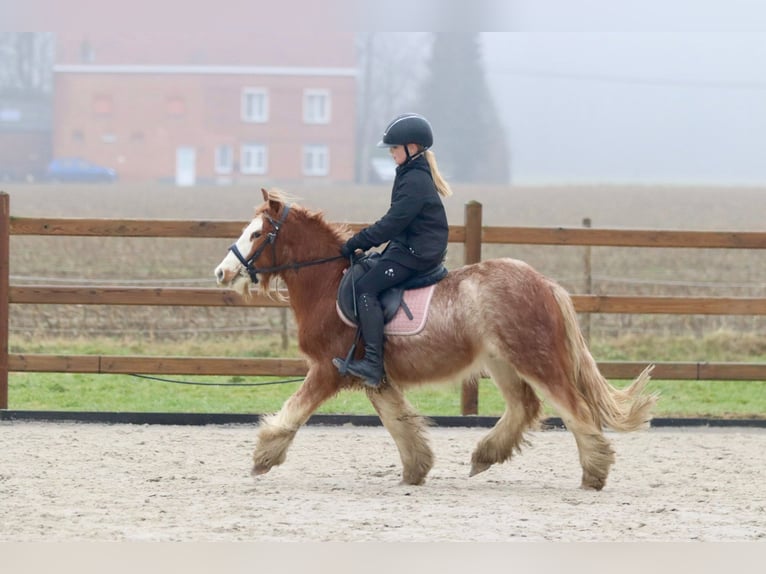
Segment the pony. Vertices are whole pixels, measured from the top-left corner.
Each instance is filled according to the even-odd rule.
[[[602,490],[616,455],[602,430],[632,431],[648,427],[657,395],[644,393],[653,365],[648,366],[626,389],[616,389],[601,375],[582,335],[569,292],[522,261],[509,258],[492,259],[454,269],[436,285],[425,327],[415,336],[386,336],[384,358],[386,378],[378,389],[365,388],[361,381],[339,374],[331,359],[345,356],[354,341],[356,331],[341,320],[336,311],[336,292],[350,261],[339,255],[341,246],[350,233],[348,225],[327,223],[322,214],[293,203],[281,190],[262,190],[263,202],[214,272],[217,284],[248,298],[255,287],[274,295],[274,278],[282,280],[297,324],[299,347],[309,366],[304,382],[276,413],[260,418],[253,460],[253,475],[260,475],[283,463],[296,433],[322,403],[344,388],[364,389],[377,414],[396,444],[402,464],[402,484],[421,485],[435,462],[426,431],[430,420],[416,412],[403,393],[406,389],[423,384],[453,383],[478,374],[489,374],[505,401],[505,411],[490,431],[478,442],[471,456],[470,477],[483,472],[495,464],[506,462],[527,443],[526,433],[537,428],[541,415],[541,398],[549,401],[575,439],[582,471],[581,488]]]

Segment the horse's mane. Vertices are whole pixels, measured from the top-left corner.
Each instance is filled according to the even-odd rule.
[[[345,241],[351,233],[350,227],[345,223],[337,223],[329,222],[325,219],[324,214],[321,210],[311,210],[299,204],[300,198],[286,192],[279,188],[270,188],[268,191],[268,197],[270,201],[276,201],[283,204],[289,204],[293,213],[305,219],[306,222],[312,222],[326,229],[339,241]],[[268,201],[256,208],[256,215],[260,214],[268,209]]]

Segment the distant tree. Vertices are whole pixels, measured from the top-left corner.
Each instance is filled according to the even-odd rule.
[[[490,93],[485,76],[477,33],[438,33],[433,36],[433,44],[428,65],[428,74],[422,86],[420,105],[416,108],[431,121],[435,134],[434,150],[445,175],[454,182],[509,183],[509,156],[506,135]]]
[[[357,36],[357,48],[359,72],[359,93],[357,109],[357,124],[358,160],[357,179],[362,183],[368,183],[371,170],[371,157],[382,152],[374,147],[388,122],[396,115],[414,110],[422,82],[426,72],[425,64],[430,46],[430,35],[426,33],[365,33]]]
[[[54,42],[53,34],[44,32],[0,32],[0,95],[10,96],[41,97],[49,97],[52,89]]]

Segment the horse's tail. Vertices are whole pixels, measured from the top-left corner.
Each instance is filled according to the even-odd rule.
[[[600,428],[607,427],[617,431],[631,431],[648,427],[652,417],[651,411],[658,398],[658,394],[642,394],[649,381],[654,365],[650,365],[626,388],[622,390],[613,387],[602,375],[582,335],[573,303],[567,291],[558,285],[553,284],[552,290],[563,315],[573,368],[573,378],[577,390],[589,405],[596,423]]]

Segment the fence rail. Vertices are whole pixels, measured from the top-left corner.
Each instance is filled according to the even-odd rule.
[[[254,293],[250,301],[246,301],[234,292],[208,288],[92,287],[78,286],[10,286],[10,303],[24,304],[132,305],[153,306],[234,306],[289,307],[287,302]],[[650,314],[752,315],[766,315],[766,299],[746,297],[690,297],[642,296],[571,295],[576,309],[579,313]]]
[[[8,409],[8,372],[58,372],[187,375],[248,375],[303,376],[307,365],[300,359],[260,359],[240,358],[9,354],[9,304],[188,306],[237,306],[286,307],[287,303],[258,294],[247,302],[233,292],[211,288],[38,286],[10,285],[10,235],[57,236],[199,238],[233,238],[240,233],[243,223],[232,221],[205,221],[10,217],[10,196],[0,191],[0,409]],[[766,249],[766,232],[735,232],[506,227],[482,227],[481,203],[471,201],[466,205],[464,226],[450,226],[450,243],[463,243],[466,264],[480,261],[482,244],[528,244],[539,245],[680,248]],[[576,310],[581,313],[745,315],[766,315],[766,298],[744,297],[671,297],[590,295],[573,295]],[[655,377],[676,380],[766,380],[766,363],[740,363],[678,362],[656,364]],[[628,379],[635,377],[648,363],[605,361],[598,364],[607,378]],[[478,405],[475,386],[463,385],[462,414],[476,414]],[[350,224],[351,229],[359,230],[364,224]]]
[[[41,372],[107,374],[199,375],[211,376],[236,374],[243,376],[305,376],[308,370],[303,359],[283,358],[183,357],[152,356],[12,354],[9,358],[9,371],[14,372]],[[714,381],[745,380],[763,380],[766,376],[766,365],[750,363],[662,362],[656,364],[652,377],[670,380],[710,380]],[[650,362],[630,361],[605,361],[597,363],[604,377],[614,379],[631,379],[648,366]]]

